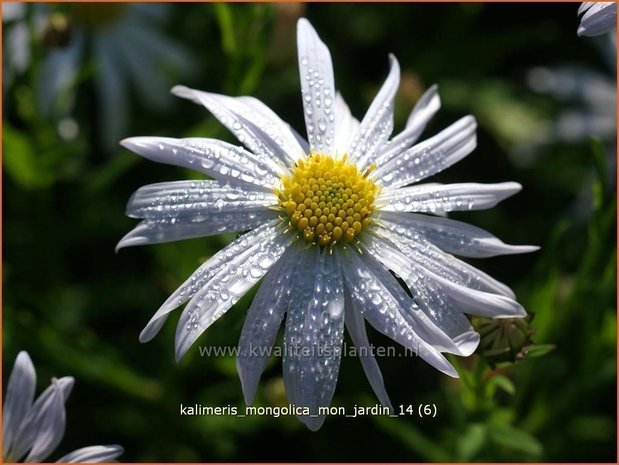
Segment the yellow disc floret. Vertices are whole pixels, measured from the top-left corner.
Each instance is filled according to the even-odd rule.
[[[371,215],[375,208],[374,203],[379,187],[367,178],[375,166],[372,166],[362,173],[344,157],[337,159],[318,153],[311,153],[308,158],[298,161],[291,173],[281,177],[281,188],[275,191],[278,196],[280,207],[286,212],[290,226],[298,231],[305,240],[322,246],[351,242],[359,233],[372,223]]]

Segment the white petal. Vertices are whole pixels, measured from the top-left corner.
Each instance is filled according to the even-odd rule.
[[[424,312],[426,316],[432,320],[437,327],[442,329],[436,333],[442,332],[452,338],[452,344],[445,344],[444,341],[434,341],[439,342],[438,346],[442,347],[449,345],[459,347],[457,343],[457,338],[463,334],[467,334],[471,332],[471,324],[466,317],[439,298],[437,294],[433,292],[427,293],[426,289],[423,285],[420,292],[413,292],[414,301],[420,304],[408,305],[411,309],[417,310],[418,306]],[[403,262],[399,256],[388,250],[384,251],[382,242],[371,241],[366,245],[367,251],[366,256],[370,254],[377,258],[389,268],[402,269],[408,269],[407,264]],[[381,278],[384,283],[391,281],[391,275],[385,275],[385,272],[371,259],[365,259],[370,272],[380,280]],[[467,347],[465,347],[459,351],[466,351]],[[396,286],[392,284],[391,287],[397,290]],[[413,312],[407,312],[410,316]],[[477,342],[479,342],[479,336],[477,336]],[[433,345],[438,349],[437,344]],[[427,322],[422,322],[428,326]]]
[[[122,146],[152,161],[184,167],[204,173],[220,181],[247,184],[250,188],[271,191],[274,187],[279,185],[279,178],[269,166],[254,155],[241,147],[232,145],[216,139],[196,138],[179,139],[163,137],[133,137],[121,141]]]
[[[173,94],[203,105],[251,151],[264,163],[268,163],[275,171],[280,172],[287,166],[291,166],[294,162],[304,155],[304,151],[297,141],[290,129],[274,112],[261,102],[251,97],[231,97],[192,89],[182,86],[175,86],[172,90]]]
[[[207,220],[209,214],[223,212],[229,213],[255,211],[260,211],[277,204],[277,198],[275,194],[248,190],[243,186],[238,184],[232,184],[210,181],[177,181],[152,184],[142,187],[133,194],[128,203],[126,211],[127,216],[135,218],[173,218],[191,216],[195,219],[204,216]]]
[[[67,47],[50,49],[45,55],[36,75],[35,74],[36,82],[34,87],[37,106],[37,110],[48,116],[53,112],[57,97],[63,93],[68,91],[70,83],[74,82],[78,74],[80,61],[84,52],[84,35],[77,29],[75,33]]]
[[[163,304],[153,316],[141,333],[139,339],[143,343],[151,340],[159,331],[167,319],[168,314],[196,295],[198,291],[223,269],[233,270],[238,268],[237,262],[242,263],[259,248],[261,244],[274,240],[281,233],[277,227],[279,220],[273,220],[241,236],[221,250],[199,267]]]
[[[577,32],[579,36],[597,36],[611,31],[616,28],[616,2],[584,2],[578,11],[579,14],[585,12],[582,18]]]
[[[352,143],[350,154],[353,159],[357,161],[358,168],[362,171],[375,159],[377,151],[388,139],[392,132],[394,123],[393,119],[395,95],[399,86],[400,74],[400,69],[399,64],[395,56],[390,55],[390,71],[383,85],[374,99],[362,121],[355,138]]]
[[[389,211],[431,213],[455,211],[489,209],[501,201],[513,195],[521,190],[522,186],[514,181],[492,184],[468,183],[446,184],[422,184],[394,190],[384,190],[377,200],[380,210]]]
[[[201,214],[177,218],[162,218],[155,220],[149,219],[141,222],[120,240],[116,247],[116,251],[126,247],[170,242],[185,239],[204,237],[224,233],[248,231],[277,218],[279,214],[275,211],[265,211],[250,212],[221,212],[213,213],[205,217]]]
[[[21,423],[14,435],[12,447],[8,455],[15,461],[20,461],[29,450],[31,452],[24,461],[42,461],[57,445],[64,433],[64,403],[70,394],[75,380],[71,377],[64,377],[59,379],[53,379],[51,384],[36,400]]]
[[[274,138],[281,137],[282,141],[277,144],[282,146],[286,152],[284,160],[288,162],[287,165],[291,167],[291,163],[302,158],[302,154],[309,154],[309,143],[302,137],[298,133],[294,128],[284,121],[270,108],[261,101],[251,96],[243,96],[235,98],[245,104],[253,110],[260,114],[265,120],[271,122],[276,132]],[[265,126],[267,123],[263,123]]]
[[[415,240],[417,235],[421,235],[438,247],[447,252],[462,256],[480,258],[500,255],[532,252],[538,250],[538,246],[518,246],[506,244],[485,230],[468,224],[451,219],[411,213],[389,212],[381,212],[381,222],[388,229]]]
[[[265,240],[241,255],[234,255],[226,256],[226,261],[199,289],[191,299],[180,317],[176,332],[176,360],[179,361],[193,343],[205,330],[228,310],[263,277],[291,244],[293,239],[290,235],[284,233],[282,225],[272,226]]]
[[[384,186],[394,188],[404,186],[421,180],[438,173],[457,162],[472,152],[476,146],[476,130],[477,124],[475,118],[471,116],[466,116],[434,136],[414,146],[385,164],[381,165],[371,174],[372,178],[377,180]]]
[[[297,24],[297,41],[299,68],[303,103],[307,134],[311,151],[329,154],[333,153],[335,122],[334,101],[335,97],[333,67],[329,50],[320,39],[311,24],[304,18],[300,18]]]
[[[372,237],[364,239],[363,245],[378,259],[387,267],[399,275],[409,288],[415,300],[427,314],[432,315],[433,319],[440,320],[442,311],[447,315],[457,312],[496,318],[519,317],[526,316],[526,312],[521,305],[509,297],[475,290],[455,283],[419,266],[412,258],[399,251],[396,247],[383,238],[377,239]]]
[[[372,352],[372,347],[369,342],[365,326],[365,322],[361,310],[357,307],[356,302],[347,294],[345,310],[345,325],[359,353],[359,358],[367,378],[379,401],[393,412],[393,407],[387,393],[379,366]]]
[[[513,291],[508,287],[483,272],[460,260],[444,252],[421,237],[410,239],[406,233],[392,232],[388,229],[381,229],[379,232],[380,236],[386,238],[393,244],[405,255],[422,267],[446,279],[451,280],[456,283],[474,289],[507,296],[505,297],[515,298]]]
[[[348,250],[348,260],[351,265],[347,270],[344,276],[346,280],[347,289],[352,300],[363,315],[374,328],[417,354],[427,362],[442,372],[453,377],[458,377],[456,370],[439,351],[420,337],[415,330],[403,316],[403,306],[414,305],[413,301],[403,292],[395,295],[385,286],[385,280],[395,280],[390,274],[382,274],[380,279],[373,273],[380,265],[368,254],[359,255],[355,250]],[[402,293],[406,297],[402,299]]]
[[[89,446],[78,449],[69,453],[57,460],[57,463],[91,463],[112,462],[122,454],[124,450],[120,445],[98,445],[96,446]]]
[[[268,208],[277,202],[275,194],[249,191],[238,185],[223,184],[216,181],[179,181],[149,185],[139,189],[131,198],[127,207],[127,215],[146,219],[120,241],[117,250],[123,247],[164,242],[194,237],[201,237],[224,232],[232,232],[248,230],[276,217],[278,213]]]
[[[440,108],[441,103],[439,98],[437,85],[433,85],[422,96],[413,109],[408,119],[405,129],[381,148],[378,156],[374,162],[380,167],[406,150],[418,139],[429,121]]]
[[[62,387],[56,379],[52,379],[51,394],[43,402],[39,402],[43,396],[35,403],[26,421],[30,424],[30,429],[32,436],[32,447],[25,460],[27,462],[41,462],[55,449],[62,439],[65,429],[66,420],[64,404],[65,401]]]
[[[386,266],[399,274],[397,270],[408,269],[408,257],[403,258],[401,253],[390,243],[383,238],[370,237],[365,237],[362,243],[368,269],[383,285],[400,304],[400,313],[417,334],[420,339],[442,352],[446,352],[466,356],[470,355],[475,349],[477,344],[472,347],[468,345],[463,347],[458,345],[454,338],[464,332],[471,332],[471,326],[468,319],[460,315],[454,317],[448,316],[449,322],[448,327],[444,328],[442,324],[445,319],[438,320],[429,312],[425,301],[419,299],[418,295],[413,292],[413,300],[409,297],[400,283],[387,271]],[[379,260],[371,260],[367,258],[368,254]],[[448,332],[452,330],[457,329],[462,331],[456,333]]]
[[[342,349],[344,322],[344,299],[342,274],[337,254],[325,250],[321,252],[319,247],[314,246],[306,252],[307,258],[299,272],[306,276],[298,285],[299,296],[292,296],[286,322],[285,335],[286,349],[283,359],[283,376],[288,400],[295,405],[310,408],[310,415],[298,416],[311,431],[319,430],[326,416],[318,414],[319,408],[329,406],[336,386]]]
[[[93,53],[98,59],[98,72],[93,76],[97,87],[99,109],[101,121],[99,130],[103,141],[109,151],[115,150],[119,139],[125,136],[130,118],[129,94],[130,90],[128,71],[118,52],[119,47],[116,43],[116,38],[114,34],[93,34],[92,38],[93,42]],[[74,82],[72,79],[66,82]]]
[[[98,36],[102,36],[107,43],[106,46],[114,50],[118,57],[122,62],[122,67],[128,72],[129,77],[140,97],[152,107],[164,108],[171,98],[167,92],[169,85],[165,74],[159,72],[161,62],[157,59],[165,55],[163,50],[158,50],[156,55],[151,54],[147,48],[139,46],[136,42],[136,30],[139,35],[139,26],[119,22],[114,29],[108,29],[101,32]]]
[[[3,449],[3,456],[6,458],[13,442],[13,439],[33,402],[36,384],[36,372],[32,362],[27,352],[21,351],[17,357],[10,375],[5,395],[2,415]]]
[[[244,323],[239,342],[239,354],[236,360],[237,370],[239,374],[246,403],[252,405],[261,375],[270,357],[270,353],[278,331],[288,307],[292,290],[295,284],[295,275],[299,273],[304,246],[301,240],[296,242],[284,254],[267,274],[248,310]]]
[[[335,112],[335,140],[334,147],[336,156],[341,156],[349,153],[352,141],[359,129],[360,123],[357,119],[353,117],[347,104],[339,92],[336,93]]]
[[[597,2],[582,2],[578,9],[577,14],[579,15],[583,13],[588,10],[595,5],[599,3]]]

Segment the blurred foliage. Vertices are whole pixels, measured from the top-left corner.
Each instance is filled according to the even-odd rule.
[[[437,418],[329,417],[320,432],[312,433],[293,417],[180,417],[179,404],[244,405],[232,357],[203,358],[193,349],[178,366],[173,357],[174,316],[155,340],[140,346],[136,336],[155,310],[198,265],[231,239],[223,236],[113,252],[116,242],[136,223],[122,213],[131,192],[144,184],[197,177],[196,173],[148,162],[118,147],[110,149],[99,141],[100,101],[92,97],[98,57],[87,56],[70,86],[75,103],[61,113],[42,113],[36,105],[42,62],[68,39],[43,41],[45,19],[31,3],[21,17],[3,20],[3,251],[3,373],[5,381],[18,350],[28,350],[36,364],[41,388],[53,376],[72,374],[78,382],[68,403],[68,425],[62,451],[90,444],[120,443],[127,449],[122,461],[614,461],[616,456],[616,201],[614,141],[559,141],[538,148],[534,158],[524,165],[510,151],[541,124],[551,122],[566,104],[530,91],[524,78],[531,67],[576,64],[616,78],[593,39],[577,39],[577,4],[170,4],[159,32],[183,46],[196,68],[183,84],[222,93],[256,95],[296,128],[303,128],[295,46],[295,20],[305,14],[329,46],[334,60],[336,83],[356,115],[361,118],[387,71],[387,53],[395,53],[404,71],[396,111],[396,129],[402,127],[413,104],[429,84],[439,83],[443,107],[426,132],[432,134],[468,112],[479,118],[478,149],[465,160],[436,178],[441,181],[521,182],[523,192],[490,211],[463,213],[456,216],[493,232],[509,243],[542,245],[540,253],[470,261],[512,287],[525,307],[534,314],[532,340],[543,357],[526,356],[514,364],[498,364],[478,355],[465,359],[451,358],[462,378],[451,380],[415,358],[385,358],[379,360],[394,405],[437,404]],[[149,109],[134,88],[128,96],[132,115],[123,129],[126,134],[231,138],[205,110],[180,99],[156,110]],[[377,403],[357,359],[344,358],[333,404],[349,407]],[[199,338],[202,345],[236,345],[250,294]],[[272,360],[259,388],[257,405],[286,405],[279,360]],[[27,31],[28,66],[13,63],[20,52],[9,35],[20,28]],[[391,341],[372,331],[374,345],[391,345]],[[66,18],[71,24],[71,9],[63,9]]]

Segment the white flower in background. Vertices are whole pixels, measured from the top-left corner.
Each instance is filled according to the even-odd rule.
[[[582,15],[577,32],[578,36],[596,36],[601,35],[616,29],[616,13],[617,7],[616,2],[583,2],[579,8],[578,15]]]
[[[134,87],[144,103],[151,108],[164,108],[169,102],[167,91],[171,82],[168,71],[184,75],[191,71],[191,61],[186,51],[161,33],[161,27],[169,13],[169,5],[157,4],[85,3],[78,2],[68,5],[66,12],[54,12],[49,5],[33,5],[35,21],[43,31],[39,33],[51,48],[46,55],[37,76],[36,94],[39,107],[43,113],[66,117],[75,103],[75,95],[80,73],[84,73],[84,65],[94,66],[93,78],[101,117],[98,126],[103,143],[109,148],[113,147],[121,137],[125,136],[130,116],[130,87]]]
[[[24,72],[30,63],[29,31],[25,19],[25,7],[24,3],[18,2],[2,3],[3,54],[2,58],[3,62],[2,77],[3,75],[3,91],[8,88],[18,75]]]
[[[64,436],[66,419],[64,405],[71,392],[74,382],[73,377],[53,378],[50,386],[35,400],[36,374],[33,364],[27,352],[23,351],[18,354],[11,374],[4,398],[2,425],[3,462],[43,462],[56,448]],[[60,458],[57,462],[111,462],[123,453],[122,447],[117,445],[83,447]]]
[[[537,92],[549,95],[563,103],[566,108],[548,124],[543,125],[544,130],[540,130],[539,134],[527,143],[530,145],[539,144],[546,144],[559,141],[563,141],[571,143],[588,139],[593,136],[608,139],[614,138],[616,134],[616,86],[614,80],[603,74],[586,67],[566,66],[561,66],[556,68],[536,67],[529,71],[527,75],[527,82],[530,88]]]
[[[404,130],[392,139],[394,101],[401,69],[392,55],[389,75],[361,122],[354,119],[340,95],[335,92],[331,55],[307,20],[300,19],[297,30],[300,76],[308,143],[260,101],[250,97],[229,97],[176,86],[172,92],[206,106],[248,149],[217,140],[202,138],[135,137],[124,140],[122,145],[150,160],[191,168],[213,177],[214,180],[169,182],[139,188],[128,203],[127,214],[144,220],[120,241],[118,248],[249,230],[206,262],[164,302],[139,336],[142,343],[154,338],[171,312],[188,301],[176,329],[176,359],[180,359],[199,336],[261,279],[265,277],[248,311],[239,342],[238,370],[247,404],[252,402],[279,328],[286,314],[283,377],[289,401],[317,413],[318,407],[329,405],[336,385],[345,325],[358,348],[365,373],[382,404],[390,405],[376,360],[370,355],[365,319],[377,330],[415,352],[442,372],[457,378],[457,373],[442,352],[469,356],[480,342],[465,313],[494,317],[515,317],[527,315],[509,288],[450,254],[479,257],[534,251],[536,247],[507,245],[486,231],[441,216],[451,210],[487,209],[520,190],[518,183],[480,184],[471,183],[410,185],[439,172],[467,156],[476,146],[476,120],[468,115],[426,141],[413,145],[440,104],[435,86],[428,90],[413,110]],[[312,431],[321,427],[325,416],[299,416]],[[402,278],[413,299],[390,271]]]

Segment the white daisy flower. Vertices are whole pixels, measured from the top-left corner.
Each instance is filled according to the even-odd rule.
[[[469,356],[480,342],[465,313],[501,318],[527,315],[509,288],[450,254],[480,257],[533,251],[536,247],[507,245],[486,231],[441,216],[448,211],[488,208],[520,190],[518,183],[482,184],[413,184],[441,171],[468,155],[476,147],[476,120],[468,115],[425,142],[414,144],[440,105],[436,87],[430,88],[414,108],[403,132],[389,140],[393,125],[394,97],[399,84],[400,66],[392,55],[389,75],[361,122],[352,117],[342,97],[335,90],[330,52],[306,19],[299,19],[297,32],[300,75],[308,143],[263,103],[251,97],[230,97],[177,86],[172,93],[206,106],[247,148],[212,139],[192,138],[135,137],[121,141],[124,146],[150,160],[191,168],[211,176],[214,180],[170,182],[144,186],[129,201],[127,214],[144,220],[120,241],[118,247],[158,243],[227,232],[248,231],[203,264],[168,298],[141,333],[140,340],[145,343],[157,334],[171,311],[187,302],[176,331],[176,359],[180,359],[197,338],[261,279],[265,277],[249,309],[240,338],[237,366],[247,404],[252,402],[280,325],[286,315],[283,378],[290,403],[309,408],[313,416],[299,415],[310,429],[317,430],[324,421],[317,408],[329,405],[336,385],[345,325],[359,350],[364,370],[381,403],[391,406],[377,362],[370,353],[365,321],[415,353],[442,372],[458,377],[442,352]],[[405,282],[412,299],[390,270]]]
[[[56,448],[64,435],[66,419],[64,405],[71,392],[74,382],[73,377],[53,378],[50,386],[35,400],[36,374],[33,364],[27,352],[23,351],[18,354],[9,379],[3,406],[2,427],[3,462],[43,462]],[[123,447],[116,445],[83,447],[60,458],[58,462],[70,463],[85,462],[111,462],[123,453]]]
[[[144,103],[154,109],[165,109],[170,103],[166,92],[170,81],[165,69],[172,71],[177,75],[187,76],[192,70],[191,59],[186,50],[177,43],[168,39],[161,31],[162,25],[170,14],[170,5],[143,3],[99,3],[77,2],[68,5],[66,15],[55,12],[55,8],[42,4],[33,5],[35,18],[43,29],[40,35],[46,36],[45,29],[59,21],[63,28],[55,33],[64,37],[59,45],[50,47],[36,77],[36,96],[39,110],[46,115],[65,117],[67,113],[71,113],[76,100],[76,83],[84,63],[92,59],[98,68],[93,78],[100,110],[101,123],[98,129],[106,149],[115,146],[118,139],[125,136],[130,116],[130,86],[133,85]]]
[[[583,2],[579,8],[578,15],[582,15],[577,32],[578,36],[596,36],[601,35],[616,29],[616,13],[617,7],[616,2]]]

